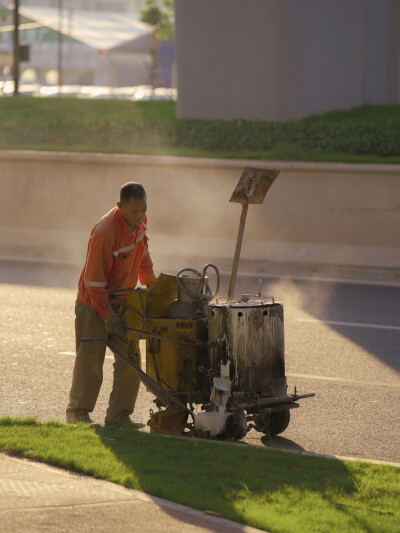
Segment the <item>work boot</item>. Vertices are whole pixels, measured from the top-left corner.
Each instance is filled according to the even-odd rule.
[[[141,423],[136,423],[131,420],[129,416],[124,416],[115,421],[105,423],[105,426],[115,426],[133,429],[138,429],[144,427],[145,425]]]
[[[66,415],[66,419],[67,423],[75,423],[82,422],[88,424],[93,424],[93,422],[89,415],[90,414],[86,411],[83,411],[79,412],[67,412]]]

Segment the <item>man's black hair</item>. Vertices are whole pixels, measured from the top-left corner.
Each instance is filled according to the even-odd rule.
[[[121,187],[120,192],[120,203],[127,203],[132,196],[136,199],[142,200],[146,198],[146,193],[144,187],[140,183],[131,181],[126,183]]]

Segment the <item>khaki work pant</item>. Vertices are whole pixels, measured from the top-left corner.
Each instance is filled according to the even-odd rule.
[[[80,338],[97,337],[107,341],[126,356],[129,349],[129,344],[124,342],[113,335],[108,334],[105,328],[104,321],[98,318],[92,308],[76,300],[75,309],[76,357],[74,366],[72,383],[67,410],[67,413],[86,414],[94,409],[103,379],[103,369],[106,347],[104,343],[98,341],[86,342],[80,342]],[[133,413],[134,408],[138,393],[140,381],[133,367],[114,352],[114,359],[113,386],[105,419],[105,423],[117,423]],[[137,347],[135,356],[136,362],[141,365],[140,351]]]

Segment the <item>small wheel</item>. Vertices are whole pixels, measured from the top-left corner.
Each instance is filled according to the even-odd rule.
[[[261,415],[257,415],[254,420],[255,425],[257,430],[267,435],[275,436],[284,432],[287,428],[289,424],[290,420],[290,410],[285,410],[276,412],[263,414],[263,418]]]

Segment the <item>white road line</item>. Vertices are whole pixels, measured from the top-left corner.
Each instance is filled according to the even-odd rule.
[[[310,323],[321,324],[334,325],[348,327],[353,327],[370,328],[390,330],[396,330],[400,331],[400,326],[392,326],[377,324],[360,323],[352,322],[332,321],[328,320],[310,319],[295,318],[293,321],[294,322]]]
[[[357,380],[345,378],[334,377],[319,375],[312,375],[293,373],[286,373],[286,376],[290,377],[294,377],[327,381],[341,382],[346,383],[366,385],[381,386],[389,387],[394,388],[400,388],[400,381],[397,383],[371,381]]]
[[[327,277],[310,275],[308,276],[304,276],[285,274],[261,272],[260,273],[254,272],[240,272],[237,277],[265,278],[275,278],[279,280],[307,281],[312,282],[342,283],[346,284],[363,285],[379,286],[400,288],[400,282],[394,281],[365,280],[361,279]],[[232,272],[224,271],[220,271],[220,275],[230,276]]]
[[[58,352],[58,355],[67,355],[74,356],[76,355],[75,352],[63,351],[65,352]],[[106,355],[105,358],[108,359],[114,359],[114,356],[108,355]]]

